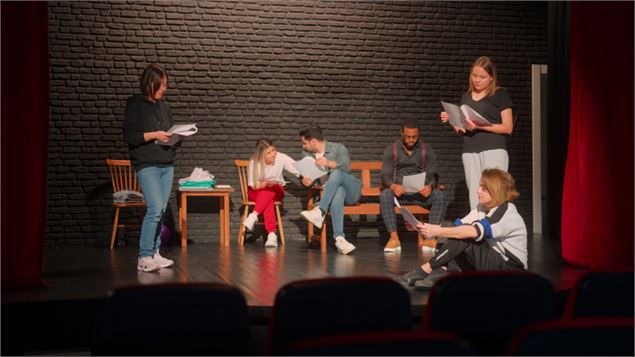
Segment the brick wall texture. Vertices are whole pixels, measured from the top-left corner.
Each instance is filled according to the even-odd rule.
[[[177,123],[198,123],[199,132],[185,141],[176,156],[174,189],[169,205],[168,224],[178,226],[177,181],[198,166],[215,174],[218,182],[239,188],[233,160],[248,158],[258,137],[267,136],[275,142],[279,150],[299,159],[301,151],[298,131],[313,122],[321,124],[328,140],[346,144],[353,160],[380,160],[384,148],[398,137],[402,118],[418,118],[424,138],[432,144],[438,156],[440,175],[448,203],[448,221],[468,213],[468,203],[461,158],[461,139],[439,121],[440,100],[457,103],[467,87],[469,65],[479,55],[490,55],[498,65],[499,82],[508,89],[517,106],[518,122],[510,142],[510,168],[521,194],[517,204],[529,230],[532,226],[531,195],[531,64],[547,63],[547,6],[545,2],[413,2],[345,1],[135,2],[49,2],[49,19],[51,62],[51,127],[49,161],[49,209],[47,231],[48,244],[107,244],[115,211],[110,205],[112,190],[105,158],[128,158],[128,149],[121,136],[126,97],[138,92],[138,77],[149,62],[163,64],[170,76],[166,96]],[[218,204],[206,199],[191,199],[187,235],[194,242],[218,242]],[[307,229],[298,213],[306,206],[305,192],[292,177],[287,189],[283,222],[288,239],[303,240]],[[377,216],[346,218],[347,231],[361,239],[378,237]],[[231,195],[231,239],[236,240],[240,215],[240,192]],[[123,222],[139,221],[139,212],[123,213]]]

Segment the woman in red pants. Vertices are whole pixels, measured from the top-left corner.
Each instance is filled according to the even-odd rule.
[[[283,169],[298,177],[300,176],[299,171],[293,166],[294,160],[286,154],[277,152],[273,142],[267,138],[262,138],[257,141],[256,149],[249,162],[248,171],[248,196],[249,200],[254,201],[255,205],[253,212],[249,214],[243,223],[247,230],[252,231],[254,224],[258,221],[258,217],[261,213],[264,218],[265,229],[268,233],[265,247],[277,247],[276,222],[276,217],[274,207],[274,201],[280,201],[284,195],[284,189],[285,181],[283,175]]]

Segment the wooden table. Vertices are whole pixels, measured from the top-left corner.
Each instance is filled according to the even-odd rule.
[[[234,192],[234,188],[216,188],[212,189],[208,188],[179,188],[181,198],[180,200],[181,204],[179,209],[179,213],[181,234],[181,245],[182,249],[187,249],[187,197],[199,197],[203,196],[208,197],[219,197],[220,206],[219,210],[220,230],[220,246],[229,246],[229,229],[230,225],[229,212],[229,197],[230,193]]]

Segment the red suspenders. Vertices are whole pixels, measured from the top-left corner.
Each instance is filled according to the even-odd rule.
[[[396,172],[397,150],[397,143],[399,140],[393,143],[393,183],[395,183],[396,179]],[[426,155],[425,144],[423,140],[424,139],[420,139],[422,150],[422,172],[426,172]]]

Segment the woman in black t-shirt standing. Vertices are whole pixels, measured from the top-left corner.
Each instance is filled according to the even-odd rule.
[[[498,86],[495,65],[489,57],[481,56],[474,61],[471,67],[469,81],[469,89],[461,98],[460,105],[466,104],[484,117],[494,125],[490,126],[476,126],[471,120],[466,120],[466,129],[453,126],[456,133],[463,137],[462,159],[464,168],[467,187],[469,192],[470,208],[475,208],[478,204],[477,190],[479,186],[479,180],[483,171],[487,168],[498,168],[507,172],[509,164],[506,142],[506,136],[511,135],[513,128],[513,118],[512,109],[514,105],[506,89]],[[447,112],[441,112],[440,118],[444,123],[448,121],[448,116]]]

